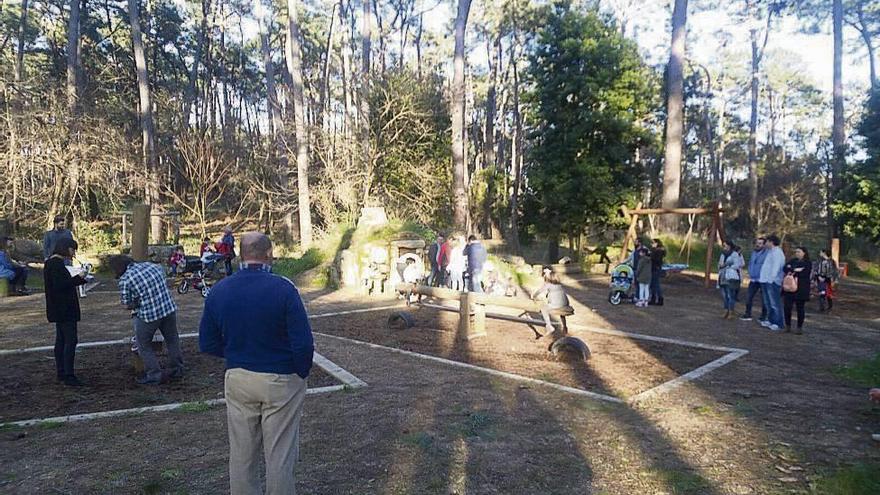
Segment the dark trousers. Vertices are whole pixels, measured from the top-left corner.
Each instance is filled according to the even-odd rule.
[[[785,324],[787,327],[791,327],[792,314],[792,310],[795,305],[797,309],[797,327],[798,329],[802,328],[805,318],[805,305],[806,301],[802,300],[796,300],[793,294],[786,293],[783,297],[784,309],[784,314]]]
[[[747,317],[751,317],[754,298],[761,290],[761,283],[756,281],[750,281],[745,303],[746,304],[744,316]],[[762,307],[760,320],[767,320],[767,308],[762,303]]]
[[[146,379],[153,382],[159,382],[162,378],[162,369],[152,346],[153,336],[157,330],[162,333],[168,354],[168,358],[172,376],[183,373],[183,359],[179,344],[179,337],[177,326],[176,311],[154,322],[145,322],[136,317],[133,319],[135,332],[138,344],[138,353],[144,364]]]
[[[57,373],[60,377],[74,376],[74,360],[76,347],[78,342],[77,333],[77,322],[74,321],[56,322],[56,338],[54,351]]]
[[[663,300],[663,297],[661,285],[661,279],[662,271],[652,271],[651,279],[650,284],[650,295],[651,301],[659,303]]]
[[[825,281],[818,281],[819,301],[820,311],[826,311],[826,304],[828,310],[831,310],[833,306],[833,300],[831,287],[829,282]]]
[[[232,258],[228,256],[227,255],[224,259],[225,270],[227,276],[232,275],[233,271],[232,262]]]

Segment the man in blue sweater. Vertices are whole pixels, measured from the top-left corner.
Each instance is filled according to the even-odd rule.
[[[468,239],[468,243],[464,250],[464,254],[467,260],[467,270],[469,277],[469,292],[483,293],[482,282],[482,274],[488,255],[486,249],[480,242],[475,235],[470,235]]]
[[[267,236],[251,231],[243,235],[240,244],[242,269],[216,284],[207,299],[200,326],[199,342],[201,351],[226,359],[225,391],[230,452],[229,463],[230,493],[234,495],[261,493],[259,451],[265,452],[266,476],[266,494],[293,494],[295,484],[294,469],[298,454],[298,439],[307,377],[312,366],[313,352],[313,339],[306,311],[296,287],[288,279],[271,274],[272,244]]]
[[[755,240],[753,252],[749,260],[748,271],[750,279],[746,301],[745,313],[740,319],[744,321],[752,321],[752,310],[754,298],[761,289],[760,276],[761,270],[767,253],[764,249],[766,241],[764,237],[760,237]],[[760,321],[766,321],[768,315],[766,306],[762,305]]]

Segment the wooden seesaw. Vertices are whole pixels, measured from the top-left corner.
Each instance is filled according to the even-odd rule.
[[[589,347],[581,339],[567,335],[566,317],[574,314],[570,307],[565,310],[557,310],[532,300],[470,292],[461,292],[449,289],[406,283],[396,285],[396,290],[406,298],[408,306],[420,308],[430,308],[442,311],[455,312],[459,314],[457,336],[459,340],[468,341],[486,336],[486,319],[489,318],[526,324],[541,338],[550,336],[552,341],[548,345],[548,351],[556,357],[562,359],[574,357],[578,360],[586,361],[590,355]],[[392,313],[388,322],[389,326],[396,329],[404,329],[414,327],[414,318],[411,313],[404,311]],[[492,306],[515,309],[522,312],[519,316],[487,311],[486,306]],[[456,308],[433,302],[423,302],[424,297],[429,297],[436,301],[458,301],[460,307]],[[554,328],[554,332],[543,335],[533,328],[536,324],[546,328]],[[541,319],[528,316],[530,314],[541,314]],[[418,296],[415,301],[410,302],[410,295]],[[554,320],[554,316],[560,319]]]

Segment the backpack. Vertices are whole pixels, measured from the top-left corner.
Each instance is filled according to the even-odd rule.
[[[793,272],[789,272],[784,276],[782,286],[783,291],[786,292],[793,293],[798,291],[798,282],[797,278]]]

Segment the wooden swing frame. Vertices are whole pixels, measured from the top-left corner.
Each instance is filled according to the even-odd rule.
[[[627,259],[631,245],[637,237],[637,224],[640,215],[665,215],[670,214],[694,216],[699,215],[710,215],[712,219],[707,236],[707,247],[704,280],[706,287],[711,287],[711,271],[714,245],[723,243],[726,239],[722,218],[723,211],[720,202],[715,201],[702,208],[642,208],[642,202],[638,203],[635,209],[631,210],[625,205],[620,208],[624,215],[629,218],[629,226],[621,248],[619,263]],[[691,223],[688,234],[688,243],[693,229]]]

